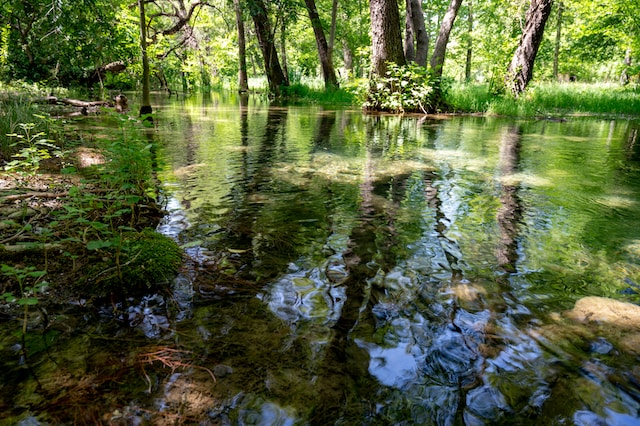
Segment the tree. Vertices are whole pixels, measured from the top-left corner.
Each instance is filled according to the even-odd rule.
[[[468,4],[468,8],[467,25],[468,23],[467,42],[466,58],[465,69],[465,81],[467,82],[471,81],[472,62],[473,50],[473,32],[474,28],[473,13],[473,2],[469,0]]]
[[[433,76],[438,79],[442,76],[443,68],[447,46],[452,28],[456,18],[457,14],[463,0],[451,0],[450,4],[441,24],[438,36],[435,43],[434,51],[430,60],[430,65]]]
[[[335,88],[339,86],[333,64],[332,58],[316,6],[315,0],[305,0],[305,4],[307,9],[314,33],[318,50],[319,59],[321,64],[326,89]]]
[[[559,0],[558,5],[557,17],[556,28],[556,33],[554,53],[553,68],[553,75],[554,79],[558,79],[559,56],[560,52],[561,40],[562,16],[564,8],[563,2]]]
[[[239,65],[238,80],[239,92],[243,93],[248,91],[248,82],[246,58],[246,45],[244,24],[242,12],[240,5],[240,0],[233,0],[236,19],[236,24],[238,35],[238,53]]]
[[[269,86],[270,93],[274,95],[279,95],[281,86],[288,86],[289,83],[283,71],[279,61],[274,40],[274,34],[272,31],[266,7],[263,0],[249,0],[249,8],[254,24],[260,48],[262,52],[265,70]]]
[[[372,71],[375,75],[384,76],[386,72],[388,62],[392,62],[402,66],[406,63],[402,43],[402,39],[400,27],[400,18],[397,0],[370,0],[370,12],[372,40]]]
[[[544,33],[544,29],[548,18],[551,12],[552,0],[531,0],[530,6],[527,12],[525,26],[518,46],[509,65],[505,79],[505,83],[508,90],[517,98],[525,90],[533,75],[533,68],[536,56]]]
[[[145,8],[145,0],[138,0],[140,35],[141,56],[143,73],[142,82],[142,94],[140,112],[140,116],[151,114],[152,112],[152,108],[150,100],[150,72],[147,51],[147,32]]]
[[[405,57],[408,62],[414,62],[419,65],[426,66],[429,43],[429,37],[425,26],[424,13],[422,7],[422,2],[419,0],[406,0],[405,41]]]

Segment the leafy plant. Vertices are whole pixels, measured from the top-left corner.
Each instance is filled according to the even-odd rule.
[[[14,279],[18,284],[20,293],[17,297],[11,292],[6,292],[0,296],[0,298],[10,303],[16,303],[20,305],[34,305],[38,303],[37,293],[42,293],[48,284],[46,281],[38,282],[46,273],[46,271],[38,270],[33,266],[29,266],[22,268],[12,266],[5,264],[1,264],[1,270],[2,274]],[[27,285],[30,280],[35,282],[31,285]]]
[[[385,111],[397,113],[416,112],[428,113],[435,111],[441,91],[436,90],[439,81],[434,80],[427,68],[412,63],[404,66],[399,66],[394,63],[388,63],[388,69],[385,77],[374,76],[370,80],[363,104],[363,108],[368,110]]]
[[[52,158],[52,153],[57,157],[63,156],[63,152],[55,145],[51,143],[45,136],[45,133],[41,131],[35,131],[36,127],[36,123],[19,123],[18,126],[22,131],[22,133],[15,133],[7,134],[8,137],[18,140],[10,145],[13,146],[19,146],[19,151],[12,156],[19,158],[9,162],[4,167],[5,171],[14,171],[22,174],[33,175],[38,171],[41,161]]]

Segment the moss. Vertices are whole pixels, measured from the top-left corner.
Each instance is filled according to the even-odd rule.
[[[110,295],[125,297],[137,295],[160,290],[168,284],[177,273],[182,263],[182,249],[171,239],[150,229],[145,229],[140,232],[135,232],[124,234],[119,247],[110,247],[108,253],[103,253],[102,260],[94,265],[87,281],[81,284],[80,291],[90,293],[85,296],[103,297]]]

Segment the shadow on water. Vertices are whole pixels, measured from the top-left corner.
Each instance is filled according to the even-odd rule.
[[[566,123],[526,122],[477,118],[425,119],[363,115],[356,112],[301,108],[268,108],[245,97],[234,104],[214,97],[201,104],[167,104],[160,108],[156,122],[162,168],[158,176],[168,196],[168,213],[159,230],[183,244],[188,257],[183,273],[175,280],[172,298],[151,295],[133,303],[126,313],[134,326],[128,329],[112,311],[63,306],[43,335],[34,319],[34,341],[49,336],[47,349],[32,350],[34,365],[46,391],[37,390],[12,347],[11,326],[3,327],[3,412],[32,421],[87,424],[239,424],[250,425],[337,424],[633,424],[640,421],[640,329],[583,304],[598,299],[632,316],[640,300],[634,286],[640,281],[640,236],[637,226],[640,185],[635,124],[584,119]]]

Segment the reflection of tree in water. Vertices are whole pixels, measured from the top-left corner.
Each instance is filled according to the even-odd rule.
[[[500,148],[500,172],[502,180],[502,191],[500,197],[501,205],[497,213],[497,220],[500,232],[500,240],[496,253],[498,264],[505,272],[515,273],[518,256],[517,250],[518,246],[517,238],[518,234],[518,227],[522,217],[522,208],[518,193],[518,185],[512,182],[513,174],[517,172],[520,153],[520,147],[522,131],[518,125],[509,128],[502,138]]]
[[[338,319],[332,327],[332,337],[326,348],[323,362],[318,369],[319,377],[316,386],[321,396],[313,409],[311,419],[312,424],[330,424],[341,418],[346,421],[370,417],[376,409],[368,403],[369,395],[363,394],[363,390],[372,390],[379,386],[376,380],[368,373],[369,355],[365,349],[358,346],[351,335],[356,327],[375,328],[375,322],[371,311],[376,302],[376,290],[371,288],[371,281],[380,271],[387,272],[396,265],[394,250],[397,243],[397,231],[394,224],[396,210],[404,197],[409,174],[389,175],[376,179],[374,156],[381,153],[368,144],[360,189],[359,215],[355,226],[350,232],[348,250],[342,254],[348,269],[348,277],[342,284],[346,290],[345,299]],[[370,124],[367,128],[366,141],[374,140],[374,133],[385,133]]]

